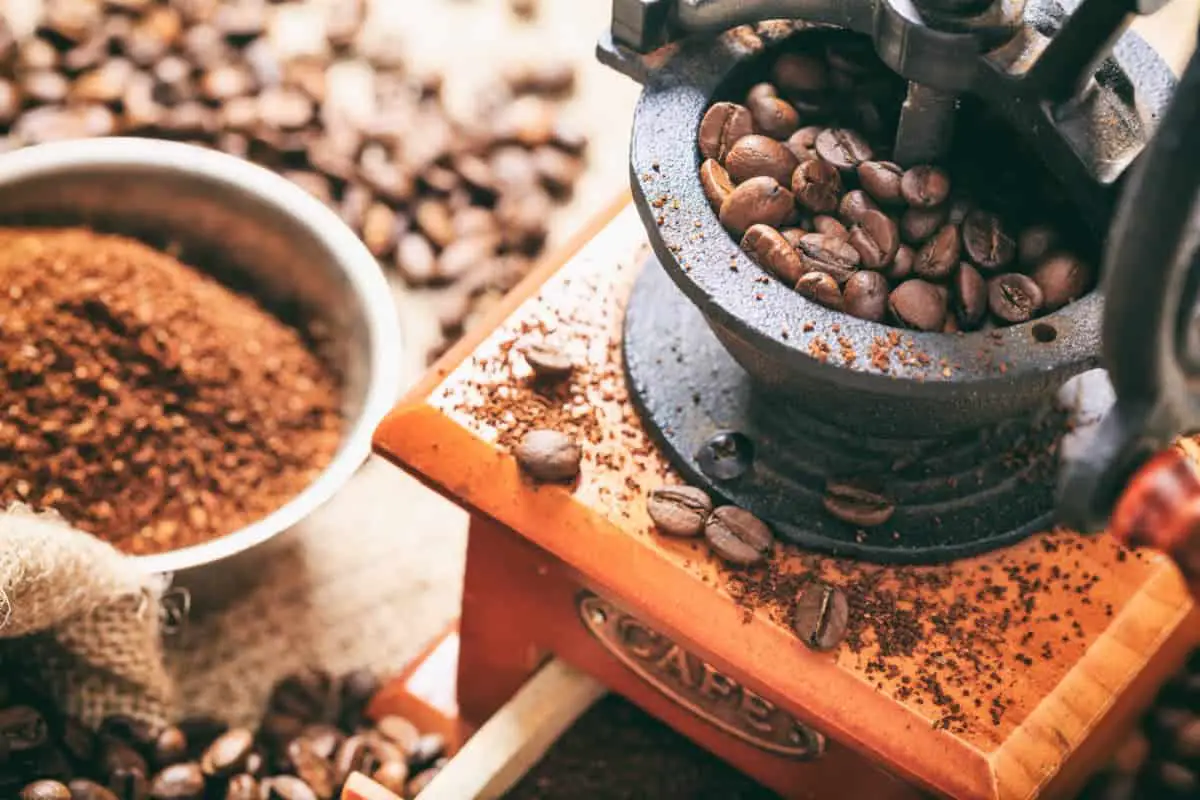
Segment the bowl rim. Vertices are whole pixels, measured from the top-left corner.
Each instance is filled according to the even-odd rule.
[[[35,145],[0,155],[0,188],[31,179],[93,168],[150,168],[241,192],[299,222],[331,252],[362,307],[369,345],[367,384],[362,404],[333,459],[310,485],[269,515],[222,537],[159,554],[130,556],[140,569],[149,573],[170,573],[207,565],[241,553],[291,528],[331,498],[369,457],[373,432],[400,393],[403,337],[388,283],[375,258],[347,225],[330,208],[291,181],[263,167],[231,155],[186,143],[136,137],[108,137],[63,141]]]

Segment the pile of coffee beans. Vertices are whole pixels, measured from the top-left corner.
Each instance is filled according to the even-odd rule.
[[[286,677],[275,686],[259,729],[232,727],[215,718],[196,716],[158,730],[129,717],[109,717],[95,732],[73,719],[63,717],[13,674],[0,683],[0,789],[0,796],[25,800],[333,800],[350,773],[362,772],[401,797],[414,798],[444,765],[445,743],[439,735],[422,733],[407,719],[393,716],[370,722],[363,714],[379,684],[372,672],[354,671],[336,679],[316,668]]]
[[[1020,323],[1057,310],[1088,292],[1094,284],[1094,269],[1051,223],[1008,220],[968,186],[958,186],[954,168],[927,164],[903,168],[887,159],[900,88],[863,37],[810,35],[796,37],[797,44],[774,59],[769,80],[752,85],[739,102],[720,100],[707,110],[698,129],[701,186],[723,225],[753,260],[804,297],[859,318],[922,331],[968,331]]]
[[[397,43],[361,35],[366,12],[365,0],[303,5],[324,8],[324,41],[312,42],[313,17],[289,14],[303,4],[248,0],[46,0],[37,35],[17,41],[0,18],[0,152],[34,143],[94,136],[128,135],[179,140],[216,148],[278,171],[338,211],[380,261],[413,286],[454,286],[441,323],[446,336],[455,338],[478,311],[517,283],[541,252],[551,210],[569,195],[583,168],[584,138],[560,123],[557,100],[575,89],[572,65],[538,56],[504,70],[483,92],[467,118],[455,117],[443,102],[441,74],[411,75],[399,55]],[[330,71],[353,59],[365,80],[328,92]],[[513,7],[521,16],[535,13],[537,4],[521,2]]]

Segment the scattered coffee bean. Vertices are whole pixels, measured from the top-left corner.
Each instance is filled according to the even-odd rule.
[[[912,276],[916,259],[916,253],[910,246],[902,244],[898,247],[892,262],[885,271],[886,277],[894,284],[901,282]]]
[[[895,511],[894,505],[881,495],[850,483],[828,483],[822,502],[827,512],[846,523],[860,527],[875,527],[886,523]]]
[[[799,129],[788,138],[786,145],[800,163],[817,158],[816,145],[817,138],[823,129],[818,126],[807,126]]]
[[[1019,323],[1027,321],[1043,306],[1043,292],[1031,277],[1018,273],[1009,273],[992,278],[988,285],[989,308],[993,315],[1009,323]]]
[[[150,785],[150,797],[154,800],[203,800],[205,789],[205,777],[199,765],[195,763],[179,763],[167,767],[156,775]]]
[[[400,796],[404,795],[406,785],[410,776],[410,771],[406,762],[401,760],[389,760],[380,765],[370,776],[373,780],[384,788]]]
[[[647,511],[650,518],[660,532],[669,536],[682,537],[692,537],[700,535],[713,508],[712,500],[703,490],[689,486],[666,486],[653,490],[648,496]]]
[[[720,221],[728,230],[740,236],[754,224],[763,224],[778,228],[794,211],[794,195],[772,178],[764,176],[752,178],[737,186],[722,205],[719,214]]]
[[[938,331],[942,329],[946,314],[946,303],[935,285],[920,279],[912,279],[899,284],[889,295],[889,312],[902,326],[924,331]]]
[[[796,201],[814,213],[821,214],[833,211],[838,208],[838,202],[842,187],[840,174],[836,168],[820,160],[811,159],[800,164],[793,172],[790,185]]]
[[[849,231],[844,224],[834,217],[825,215],[820,215],[813,218],[813,231],[823,235],[844,240],[849,240]]]
[[[217,738],[205,751],[200,762],[205,775],[218,778],[225,777],[244,771],[246,763],[253,749],[254,737],[252,732],[243,728],[237,728],[228,731]]]
[[[863,212],[859,217],[858,224],[851,230],[848,241],[859,255],[862,266],[872,270],[880,270],[886,268],[894,258],[900,246],[900,238],[896,223],[888,216],[877,210],[870,209]]]
[[[812,649],[820,651],[834,650],[844,639],[847,631],[849,616],[848,600],[840,588],[814,580],[803,587],[797,595],[792,617],[793,629],[802,642]]]
[[[568,482],[574,480],[579,474],[582,450],[568,435],[555,430],[539,429],[525,434],[514,450],[514,454],[519,464],[526,472],[537,480],[549,482]]]
[[[943,206],[930,209],[909,208],[901,216],[899,226],[904,240],[914,245],[922,244],[945,226],[949,210]]]
[[[950,189],[949,177],[944,171],[934,166],[920,165],[905,171],[901,181],[901,191],[903,198],[910,206],[928,209],[942,204],[949,197]]]
[[[259,782],[254,776],[243,773],[232,777],[227,786],[224,800],[262,800],[262,791]]]
[[[759,134],[751,134],[736,141],[728,151],[724,159],[723,164],[734,182],[739,184],[752,178],[762,176],[770,177],[785,185],[791,181],[792,175],[798,165],[795,156],[782,144],[774,139]]]
[[[887,280],[882,274],[869,270],[861,270],[850,277],[843,290],[843,309],[852,316],[862,319],[877,322],[883,321],[887,311],[889,288]]]
[[[315,791],[300,778],[289,775],[277,775],[262,781],[262,790],[267,800],[322,800]]]
[[[753,133],[753,117],[749,109],[735,103],[719,102],[709,108],[701,122],[698,136],[699,148],[705,159],[710,158],[724,163],[726,155],[738,140]]]
[[[5,742],[5,749],[8,753],[19,754],[39,749],[48,740],[49,732],[45,718],[39,711],[29,706],[19,705],[0,709],[0,739]]]
[[[836,280],[826,272],[806,272],[797,282],[795,288],[800,295],[830,309],[841,310],[844,304],[842,292]]]
[[[188,741],[183,731],[178,726],[165,726],[155,738],[153,746],[153,763],[158,770],[179,762],[186,760],[188,753]]]
[[[331,763],[325,758],[316,753],[310,740],[302,736],[289,743],[286,749],[287,759],[296,775],[308,786],[319,800],[332,800],[336,789],[334,769]]]
[[[929,280],[943,280],[949,277],[959,263],[961,248],[959,227],[951,225],[945,225],[921,248],[917,255],[914,265],[914,271],[920,277]]]
[[[881,204],[893,205],[902,201],[901,183],[904,172],[896,163],[884,161],[866,161],[858,166],[857,171],[860,183],[865,191]]]
[[[49,780],[39,780],[28,785],[21,791],[20,800],[72,800],[72,795],[67,786],[57,781]]]
[[[723,506],[714,510],[706,522],[704,531],[707,540],[714,553],[727,562],[740,566],[749,566],[763,562],[773,547],[774,538],[766,524],[749,512],[734,506]]]
[[[1067,253],[1062,253],[1045,259],[1033,269],[1032,278],[1042,292],[1043,300],[1041,306],[1045,311],[1054,311],[1081,297],[1092,287],[1093,277],[1090,267],[1075,255]]]
[[[823,92],[827,85],[827,68],[824,62],[817,58],[803,53],[785,53],[776,60],[772,72],[773,80],[782,92],[788,95],[803,95]]]
[[[816,141],[817,154],[823,160],[842,171],[856,170],[859,164],[872,159],[873,153],[869,145],[863,137],[856,132],[848,129],[831,128],[821,132]]]
[[[747,106],[751,112],[756,130],[765,135],[778,140],[786,140],[799,127],[799,115],[795,108],[782,98],[760,95],[748,100]]]
[[[1016,244],[1003,228],[1003,224],[998,215],[977,209],[967,214],[962,224],[962,244],[969,258],[983,270],[994,271],[1004,268],[1011,262],[1016,252]]]
[[[868,211],[878,211],[879,207],[869,195],[862,190],[857,189],[844,193],[837,207],[839,217],[848,224],[859,224],[864,216]]]
[[[858,252],[851,244],[837,237],[814,233],[803,236],[797,249],[803,269],[807,272],[824,272],[834,278],[839,285],[845,283],[858,268],[860,260]]]
[[[71,800],[123,800],[107,788],[91,780],[77,778],[70,781],[68,785]],[[254,800],[258,800],[257,796]]]
[[[983,321],[988,309],[988,293],[987,284],[976,268],[966,263],[960,263],[954,281],[955,316],[961,330],[975,330]]]
[[[1060,238],[1056,230],[1047,225],[1034,225],[1023,230],[1019,236],[1017,244],[1018,258],[1021,265],[1027,269],[1035,267],[1053,251],[1058,247]]]
[[[701,166],[700,171],[701,184],[706,197],[713,208],[719,212],[721,206],[734,190],[734,185],[727,171],[714,159],[706,159]]]
[[[749,227],[741,242],[742,249],[751,255],[756,262],[770,271],[788,286],[794,286],[803,271],[802,259],[795,247],[776,229],[766,225],[759,224]]]
[[[575,368],[574,361],[566,351],[551,341],[543,339],[525,345],[521,352],[537,377],[547,379],[560,379],[570,374]]]

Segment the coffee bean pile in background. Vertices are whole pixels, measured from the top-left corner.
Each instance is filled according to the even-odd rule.
[[[924,164],[905,170],[887,160],[899,88],[865,39],[843,36],[808,37],[773,61],[770,81],[752,85],[741,103],[720,100],[708,109],[698,131],[701,185],[721,222],[751,258],[804,297],[859,318],[924,331],[966,331],[1020,323],[1054,311],[1085,294],[1094,285],[1093,267],[1072,251],[1059,231],[1044,223],[1015,226],[967,189],[956,188],[955,170]]]
[[[109,717],[96,733],[74,720],[63,718],[11,673],[0,680],[0,742],[7,743],[0,755],[0,797],[28,800],[322,800],[336,798],[349,773],[362,772],[401,797],[413,798],[444,765],[445,741],[437,734],[423,734],[405,718],[391,716],[372,723],[363,716],[366,705],[378,688],[378,679],[368,671],[354,671],[336,680],[321,670],[313,669],[285,677],[275,685],[258,730],[232,728],[215,718],[191,718],[158,730],[126,717]]]
[[[338,211],[383,265],[412,286],[454,286],[459,301],[441,319],[444,335],[457,337],[476,304],[510,289],[527,272],[544,245],[550,211],[569,195],[583,168],[584,138],[559,123],[556,99],[573,91],[575,75],[568,63],[536,59],[510,68],[480,95],[473,111],[453,117],[441,99],[441,75],[410,75],[392,42],[358,47],[365,11],[363,0],[340,0],[326,5],[325,38],[318,52],[290,43],[288,25],[273,25],[284,4],[255,0],[47,0],[37,35],[17,41],[0,19],[0,150],[49,141],[95,136],[130,135],[179,140],[216,148],[277,170]],[[327,73],[337,61],[364,58],[371,72],[372,97],[326,93]],[[514,3],[513,11],[527,18],[536,13],[536,3]]]

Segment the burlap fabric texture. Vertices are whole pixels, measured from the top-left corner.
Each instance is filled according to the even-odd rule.
[[[170,713],[171,684],[163,665],[159,618],[163,579],[144,574],[135,563],[99,539],[71,528],[57,515],[39,514],[20,506],[0,510],[0,661],[54,701],[65,712],[95,726],[107,715],[120,713],[161,724]]]

